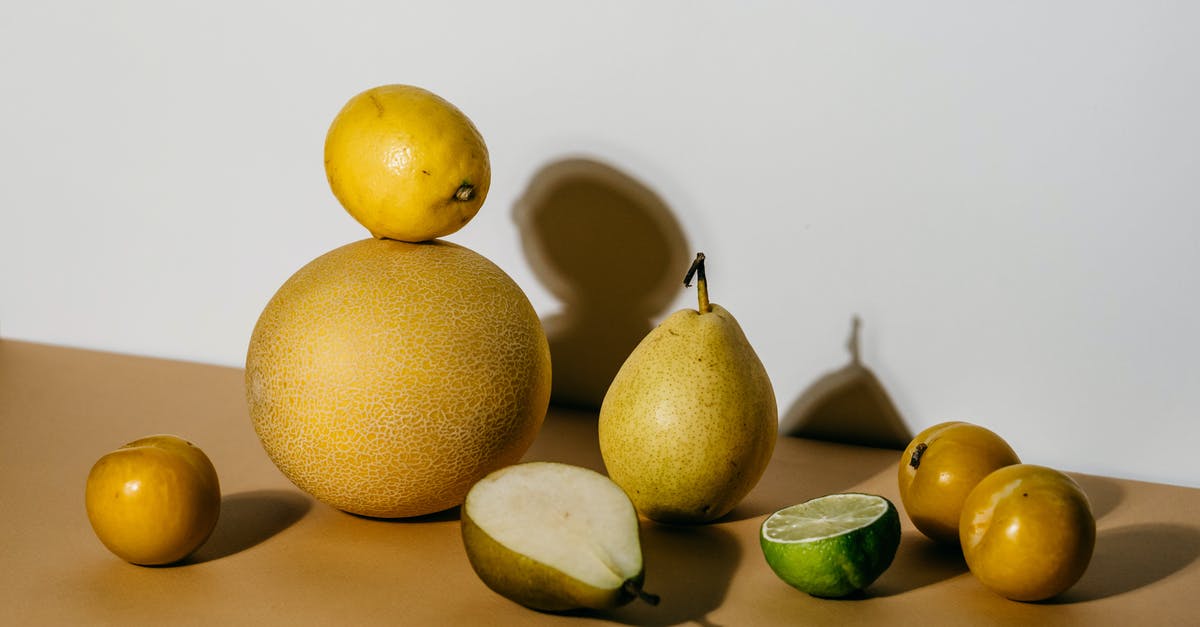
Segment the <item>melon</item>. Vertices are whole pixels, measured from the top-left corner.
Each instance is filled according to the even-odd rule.
[[[263,310],[250,339],[245,368],[246,393],[253,426],[269,458],[290,481],[324,503],[355,514],[386,518],[419,516],[458,506],[473,483],[494,470],[518,461],[537,436],[548,407],[551,378],[549,346],[538,317],[521,288],[495,264],[466,247],[438,240],[416,243],[367,238],[330,251],[304,266],[285,282]]]

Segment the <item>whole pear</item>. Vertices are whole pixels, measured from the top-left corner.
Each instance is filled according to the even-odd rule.
[[[698,278],[699,308],[678,310],[650,332],[630,354],[611,384],[601,406],[598,428],[600,449],[610,478],[626,491],[638,511],[651,520],[668,523],[701,523],[717,519],[732,510],[758,482],[771,456],[777,436],[778,414],[774,391],[764,367],[733,316],[721,306],[708,302],[703,253],[698,255],[684,282],[686,287],[694,274]]]

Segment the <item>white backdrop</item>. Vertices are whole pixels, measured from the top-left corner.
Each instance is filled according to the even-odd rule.
[[[370,86],[398,82],[422,85],[452,100],[474,120],[489,144],[495,173],[489,198],[475,221],[449,239],[485,254],[515,278],[544,317],[563,306],[532,266],[513,213],[539,170],[575,156],[605,165],[656,195],[681,230],[688,249],[708,254],[711,296],[736,314],[771,375],[783,412],[821,375],[846,363],[844,342],[853,314],[863,317],[862,352],[912,431],[953,417],[983,424],[1005,436],[1026,461],[1072,470],[1200,486],[1200,325],[1200,121],[1200,5],[1192,3],[716,2],[516,2],[205,3],[200,9],[157,2],[5,2],[0,12],[0,337],[240,366],[256,316],[276,288],[305,261],[367,234],[342,211],[327,188],[321,162],[325,129],[346,98]],[[656,319],[695,300],[683,287]]]

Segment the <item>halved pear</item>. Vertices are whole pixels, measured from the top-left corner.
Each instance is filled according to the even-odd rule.
[[[658,598],[641,591],[644,571],[636,510],[622,489],[602,474],[581,467],[551,462],[529,462],[497,470],[476,483],[467,495],[461,511],[463,541],[472,567],[489,588],[513,601],[535,609],[555,612],[581,608],[604,609],[620,606],[638,596],[653,604]]]

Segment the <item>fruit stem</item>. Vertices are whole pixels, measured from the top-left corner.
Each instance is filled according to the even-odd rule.
[[[623,585],[624,592],[641,600],[653,606],[657,606],[661,598],[657,595],[645,592],[642,588],[640,583],[631,579],[625,581]]]
[[[698,306],[700,313],[706,313],[712,310],[709,302],[704,265],[705,256],[702,252],[698,252],[684,279],[684,287],[690,287],[693,276],[697,278]]]
[[[466,202],[472,200],[475,195],[475,190],[474,186],[464,182],[456,191],[453,196],[454,201]]]
[[[852,363],[856,364],[860,364],[860,342],[861,320],[856,314],[852,319],[852,329],[847,345],[852,359]]]
[[[928,447],[926,443],[922,442],[917,444],[910,458],[909,465],[914,469],[918,469],[923,455]]]

